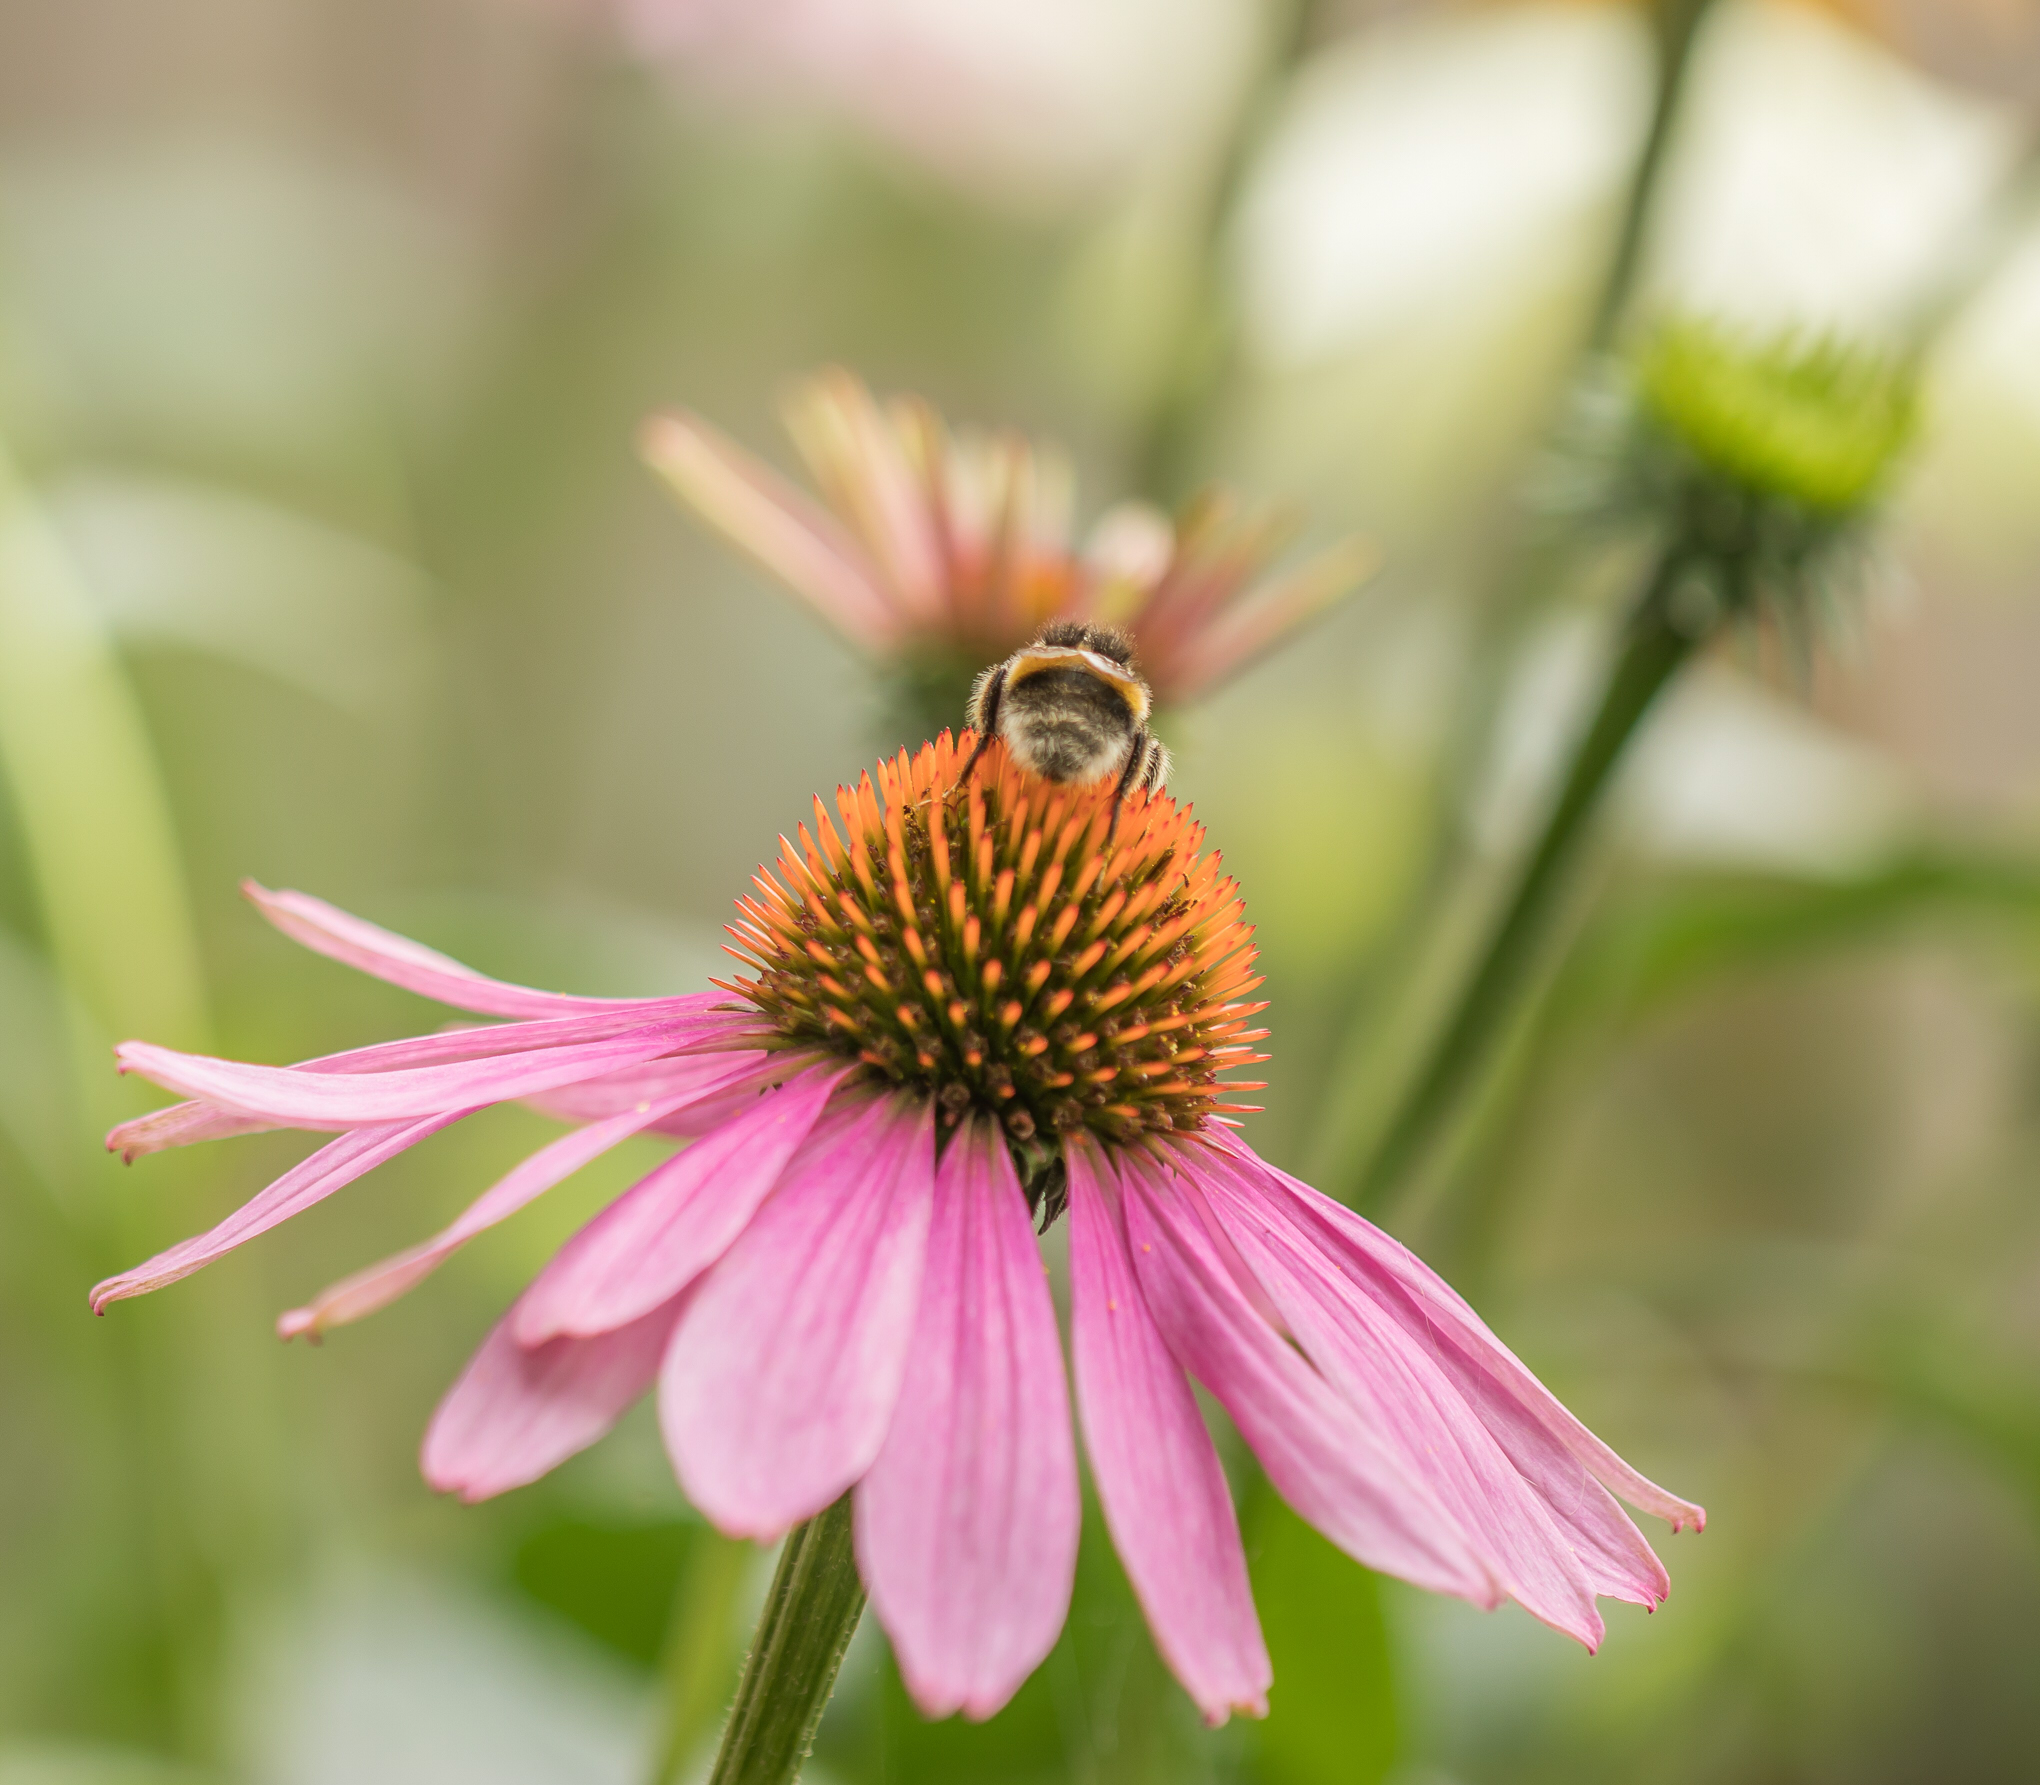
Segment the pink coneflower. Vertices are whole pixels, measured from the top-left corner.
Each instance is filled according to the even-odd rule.
[[[519,1297],[438,1409],[423,1446],[428,1481],[476,1500],[533,1480],[596,1439],[653,1383],[676,1473],[693,1502],[726,1533],[771,1539],[852,1491],[858,1565],[916,1702],[929,1714],[990,1715],[1054,1643],[1070,1598],[1079,1524],[1078,1471],[1056,1314],[1033,1227],[1069,1215],[1075,1408],[1106,1520],[1163,1655],[1208,1719],[1263,1709],[1270,1678],[1233,1506],[1192,1380],[1224,1407],[1280,1492],[1332,1540],[1366,1564],[1489,1607],[1509,1597],[1590,1647],[1602,1637],[1597,1595],[1655,1605],[1668,1577],[1613,1495],[1682,1525],[1704,1515],[1635,1473],[1572,1417],[1433,1272],[1368,1222],[1261,1161],[1235,1130],[1236,1069],[1258,1061],[1253,947],[1238,895],[1190,815],[1163,793],[1133,793],[1108,840],[1111,787],[1062,787],[1025,775],[996,743],[960,787],[971,740],[944,737],[837,792],[840,830],[820,801],[731,926],[748,973],[707,994],[642,1000],[577,999],[505,985],[300,894],[249,891],[268,918],[311,948],[464,1010],[510,1019],[274,1069],[124,1044],[122,1065],[194,1100],[117,1128],[108,1144],[132,1154],[266,1126],[333,1130],[337,1136],[217,1228],[96,1289],[94,1308],[182,1277],[445,1125],[503,1099],[527,1099],[581,1124],[521,1164],[440,1235],[338,1285],[281,1322],[287,1335],[353,1320],[415,1285],[452,1251],[627,1135],[649,1129],[697,1138],[590,1220]]]
[[[1066,459],[1017,435],[951,431],[928,403],[906,396],[882,406],[852,374],[832,369],[798,388],[787,407],[788,428],[824,499],[816,503],[698,417],[683,412],[653,417],[641,434],[644,456],[688,504],[870,654],[881,659],[961,660],[971,668],[1003,658],[1058,617],[1116,625],[1130,634],[1157,702],[1167,707],[1200,696],[1350,590],[1375,562],[1372,548],[1351,538],[1278,575],[1260,577],[1293,530],[1288,519],[1212,490],[1193,500],[1173,522],[1146,504],[1126,503],[1104,514],[1081,549],[1073,545],[1073,483]]]

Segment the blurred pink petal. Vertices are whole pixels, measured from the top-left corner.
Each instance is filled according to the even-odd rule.
[[[431,1487],[475,1503],[533,1481],[603,1436],[651,1384],[682,1305],[677,1301],[622,1329],[590,1338],[559,1338],[538,1349],[522,1348],[513,1337],[514,1308],[504,1315],[436,1411],[421,1448],[421,1470]]]
[[[847,522],[878,570],[882,583],[910,618],[926,622],[939,619],[944,606],[944,556],[925,490],[910,462],[910,437],[893,419],[883,415],[868,389],[848,373],[831,368],[797,391],[787,405],[787,428],[831,507]]]
[[[1133,1275],[1110,1169],[1098,1148],[1079,1143],[1068,1148],[1073,1353],[1079,1413],[1097,1490],[1114,1543],[1164,1659],[1210,1723],[1222,1723],[1233,1709],[1263,1716],[1272,1675],[1251,1595],[1237,1521],[1219,1460],[1183,1371],[1163,1341]]]
[[[278,1179],[213,1228],[163,1252],[143,1264],[98,1284],[91,1292],[91,1307],[98,1314],[110,1303],[154,1290],[191,1274],[240,1245],[292,1217],[471,1111],[457,1109],[417,1119],[365,1126],[332,1141]]]
[[[897,630],[893,611],[864,552],[843,526],[777,475],[697,417],[682,413],[652,417],[640,432],[640,452],[675,492],[731,541],[802,596],[845,635],[871,650],[889,647]]]
[[[521,1302],[516,1329],[520,1344],[536,1345],[562,1333],[589,1334],[619,1327],[671,1299],[725,1253],[773,1189],[849,1068],[833,1065],[811,1069],[778,1089],[750,1098],[750,1108],[638,1181],[574,1235],[535,1280]]]
[[[695,1292],[662,1371],[659,1407],[668,1445],[688,1497],[726,1534],[770,1539],[828,1505],[865,1472],[880,1448],[896,1401],[918,1302],[934,1181],[933,1106],[921,1100],[885,1093],[823,1147],[810,1150]]]
[[[1268,650],[1347,595],[1370,574],[1380,560],[1377,547],[1355,537],[1333,545],[1292,570],[1278,574],[1212,614],[1200,630],[1185,638],[1171,661],[1167,680],[1179,700],[1193,699],[1241,671]]]
[[[1070,1414],[1053,1304],[1018,1178],[1002,1136],[987,1122],[972,1121],[951,1137],[938,1169],[921,1301],[905,1377],[884,1446],[857,1491],[855,1510],[858,1561],[910,1692],[925,1715],[987,1717],[1003,1706],[1052,1647],[1064,1622],[1074,1578],[1080,1511]]]
[[[1284,518],[1213,492],[1188,504],[1176,524],[1141,504],[1110,510],[1082,553],[1073,544],[1072,480],[1064,455],[1014,434],[949,429],[929,404],[907,397],[881,405],[862,382],[836,367],[807,380],[788,403],[787,424],[822,497],[826,511],[691,415],[656,417],[645,426],[644,454],[684,502],[802,597],[857,645],[874,655],[989,662],[1008,656],[1055,617],[1102,621],[1130,631],[1143,673],[1163,706],[1203,693],[1350,590],[1374,565],[1373,548],[1351,539],[1264,583],[1256,580],[1288,538]]]

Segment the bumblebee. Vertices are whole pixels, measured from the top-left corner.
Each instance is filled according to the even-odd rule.
[[[1050,781],[1086,784],[1114,778],[1113,827],[1123,798],[1135,788],[1160,789],[1169,773],[1169,752],[1147,729],[1152,695],[1134,667],[1131,640],[1115,628],[1064,620],[1049,624],[1031,644],[978,675],[967,712],[978,741],[961,779],[965,783],[994,736],[1003,740],[1017,764]]]

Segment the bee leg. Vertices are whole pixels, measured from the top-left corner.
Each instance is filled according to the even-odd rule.
[[[1144,729],[1135,734],[1128,753],[1128,759],[1115,785],[1105,842],[1109,847],[1115,833],[1123,800],[1132,787],[1146,783],[1146,771],[1153,755],[1154,743]]]
[[[959,788],[966,787],[979,761],[996,735],[997,719],[1005,685],[1004,667],[989,673],[973,693],[969,718],[978,731],[974,748],[955,784]]]

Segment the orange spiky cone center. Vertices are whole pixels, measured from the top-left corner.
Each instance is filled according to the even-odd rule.
[[[761,869],[731,931],[734,954],[757,975],[721,983],[766,1013],[791,1045],[851,1055],[879,1080],[934,1095],[947,1125],[974,1108],[996,1116],[1016,1149],[1044,1146],[1081,1129],[1122,1144],[1150,1133],[1191,1130],[1247,1107],[1226,1099],[1263,1086],[1221,1081],[1220,1073],[1257,1062],[1255,953],[1239,893],[1189,812],[1163,793],[1129,795],[1113,828],[1111,787],[1053,784],[1021,770],[996,741],[961,783],[974,736],[944,734],[915,753],[902,752],[836,795],[840,831],[819,797],[795,841],[783,837],[776,872]]]

